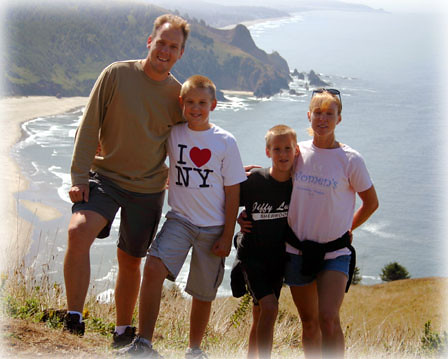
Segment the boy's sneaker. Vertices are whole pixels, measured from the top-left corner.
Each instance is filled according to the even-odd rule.
[[[112,347],[114,348],[118,348],[126,346],[132,343],[136,336],[136,327],[126,327],[125,332],[119,335],[115,332],[113,334],[113,340]]]
[[[79,336],[83,336],[85,331],[85,323],[83,322],[80,323],[80,319],[81,319],[79,314],[73,314],[67,313],[64,318],[63,323],[63,329],[71,333]]]
[[[185,359],[208,359],[208,357],[205,352],[204,352],[199,348],[188,348],[186,351],[185,355]]]
[[[139,336],[136,336],[134,340],[131,344],[126,347],[122,348],[119,352],[119,354],[133,356],[138,357],[142,357],[154,359],[161,359],[163,358],[157,351],[152,348],[152,345],[149,345],[142,340]]]

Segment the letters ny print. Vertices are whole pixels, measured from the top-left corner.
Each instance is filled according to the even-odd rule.
[[[177,178],[176,185],[182,186],[189,187],[190,183],[190,176],[197,175],[201,180],[200,188],[206,188],[211,186],[207,183],[208,175],[214,171],[206,168],[200,168],[208,163],[211,158],[211,152],[208,148],[202,149],[196,147],[192,147],[189,151],[187,150],[188,146],[183,144],[178,144],[179,154],[176,167],[177,171]],[[188,156],[192,162],[196,167],[189,167],[187,162],[185,162],[185,156]]]

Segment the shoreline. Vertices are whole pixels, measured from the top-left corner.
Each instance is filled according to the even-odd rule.
[[[247,96],[254,96],[254,94],[252,91],[234,90],[221,90],[221,92],[225,95],[236,96],[240,95]]]
[[[0,228],[2,235],[0,241],[0,274],[20,262],[28,250],[32,231],[32,224],[19,217],[17,210],[18,200],[15,195],[28,187],[28,180],[23,176],[17,163],[11,155],[11,150],[14,145],[23,139],[22,124],[35,118],[62,114],[87,105],[88,97],[73,97],[59,98],[51,96],[22,96],[18,97],[0,97],[1,128],[3,134],[0,138],[0,161],[2,168],[0,176],[0,183],[2,190],[0,213],[2,219]],[[25,205],[30,211],[35,212],[39,220],[50,220],[59,214],[53,208],[41,203],[30,201],[20,201],[21,205]]]
[[[227,25],[219,28],[219,30],[229,30],[233,29],[238,25],[243,25],[247,27],[258,24],[266,22],[276,21],[290,18],[294,15],[290,14],[287,16],[278,17],[270,18],[264,18],[251,20],[240,22],[241,23]]]

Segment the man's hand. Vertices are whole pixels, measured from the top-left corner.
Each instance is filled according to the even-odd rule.
[[[212,248],[212,253],[217,256],[220,257],[224,258],[228,256],[229,256],[231,250],[232,238],[229,239],[224,237],[220,237],[215,243]]]
[[[69,191],[69,196],[72,202],[74,203],[83,201],[88,202],[89,196],[89,185],[83,184],[79,184],[77,185],[73,185]]]
[[[240,226],[240,231],[244,233],[250,233],[253,226],[252,223],[252,221],[248,220],[247,219],[247,214],[245,210],[243,210],[240,214],[237,219],[237,222]]]

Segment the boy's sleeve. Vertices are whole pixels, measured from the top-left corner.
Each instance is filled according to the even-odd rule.
[[[222,173],[224,186],[230,186],[244,181],[247,179],[242,162],[235,138],[229,136],[228,138],[226,152],[225,156],[223,160],[223,164]]]
[[[247,201],[246,195],[248,186],[249,178],[246,177],[246,178],[247,179],[240,183],[240,201],[239,205],[242,206],[244,206]]]

